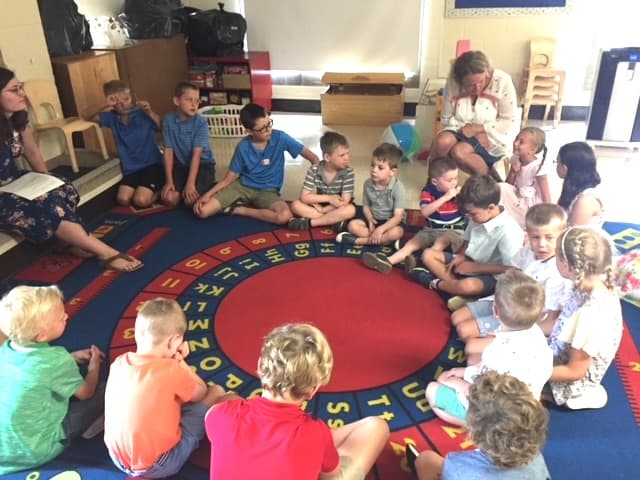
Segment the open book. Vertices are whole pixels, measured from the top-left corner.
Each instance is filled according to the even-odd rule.
[[[10,193],[24,198],[28,200],[32,200],[60,186],[64,185],[64,182],[52,175],[34,172],[29,172],[6,185],[0,187],[0,192]]]

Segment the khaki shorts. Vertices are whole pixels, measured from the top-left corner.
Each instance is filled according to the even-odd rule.
[[[223,209],[237,201],[249,204],[259,209],[269,209],[276,201],[283,201],[280,196],[278,191],[274,189],[262,190],[255,189],[242,185],[239,179],[235,181],[214,195]]]
[[[352,458],[345,456],[340,456],[340,475],[338,478],[341,480],[364,480],[365,478],[366,472],[363,472],[361,468],[354,462]],[[322,480],[326,476],[320,475],[320,480]]]
[[[451,241],[451,252],[457,252],[463,243],[463,231],[454,229],[436,229],[427,227],[420,230],[413,238],[420,243],[420,249],[425,249],[431,247],[437,239],[442,236],[447,236]]]

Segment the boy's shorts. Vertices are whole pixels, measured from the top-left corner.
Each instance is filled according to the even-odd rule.
[[[439,384],[435,396],[435,404],[434,406],[461,420],[465,420],[467,415],[467,406],[462,403],[456,390],[446,385]]]
[[[451,242],[451,249],[454,253],[463,245],[463,232],[462,230],[425,227],[417,233],[411,238],[419,243],[419,248],[422,250],[432,246],[439,237],[444,236],[448,237]]]
[[[215,173],[215,164],[200,164],[195,184],[196,189],[199,195],[203,195],[216,184]],[[176,192],[182,192],[185,186],[189,171],[183,165],[176,161],[173,167],[173,178]]]
[[[476,295],[482,297],[488,296],[494,294],[497,281],[493,275],[489,274],[472,274],[468,275],[456,274],[455,275],[457,279],[474,278],[480,280],[483,286],[483,290]],[[444,256],[444,261],[447,265],[454,259],[454,254],[447,252],[443,252]]]
[[[503,157],[494,156],[489,153],[480,143],[476,137],[468,137],[464,135],[459,132],[452,132],[458,141],[466,143],[473,147],[475,153],[482,157],[488,167],[492,167],[495,163]]]
[[[358,219],[362,220],[365,224],[366,225],[368,225],[368,221],[364,215],[364,211],[362,211],[353,219]],[[386,218],[375,218],[374,216],[374,219],[377,223],[377,225],[381,225],[387,222],[392,217]],[[405,227],[406,219],[404,216],[401,222],[400,222],[398,226],[402,228],[404,228]]]
[[[274,189],[260,190],[245,186],[238,179],[214,195],[223,209],[237,201],[249,204],[259,209],[268,209],[276,202],[282,200],[278,191]]]
[[[161,455],[151,467],[144,471],[132,471],[125,467],[109,452],[114,465],[122,471],[132,477],[155,478],[165,478],[171,476],[180,471],[191,455],[198,448],[200,441],[205,436],[204,418],[210,406],[203,403],[195,402],[183,404],[181,411],[181,418],[180,422],[181,438],[177,444],[170,450]]]
[[[466,305],[470,310],[473,317],[477,324],[481,337],[485,337],[497,330],[500,324],[499,320],[493,313],[493,308],[494,300],[480,300],[478,301],[471,302]]]
[[[120,183],[120,185],[134,188],[143,187],[155,192],[160,191],[165,183],[165,176],[164,167],[159,164],[155,164],[129,174],[124,176]]]

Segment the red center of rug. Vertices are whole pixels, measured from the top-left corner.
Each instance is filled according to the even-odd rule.
[[[358,260],[345,258],[315,258],[292,262],[268,269],[253,275],[230,291],[218,309],[215,320],[216,337],[222,349],[231,361],[248,373],[255,375],[262,339],[270,330],[282,324],[302,322],[314,324],[325,333],[334,353],[334,368],[330,383],[322,391],[337,392],[368,389],[384,385],[401,379],[421,369],[439,354],[447,342],[450,331],[449,313],[438,295],[408,280],[401,271],[396,269],[388,276],[367,269]]]

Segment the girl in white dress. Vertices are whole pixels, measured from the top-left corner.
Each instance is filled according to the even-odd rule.
[[[620,344],[623,327],[621,305],[614,289],[611,247],[606,239],[591,227],[571,227],[557,239],[556,260],[560,275],[575,282],[574,294],[568,298],[548,340],[554,355],[554,366],[550,381],[550,388],[556,405],[566,405],[569,409],[602,408],[607,402],[607,393],[601,382],[614,358]]]
[[[511,159],[509,171],[505,182],[500,183],[501,193],[501,203],[512,217],[516,220],[521,227],[525,229],[525,214],[531,206],[541,203],[551,203],[551,199],[548,182],[545,161],[547,150],[545,143],[546,137],[544,131],[536,127],[526,127],[519,133],[514,142],[514,154]]]

